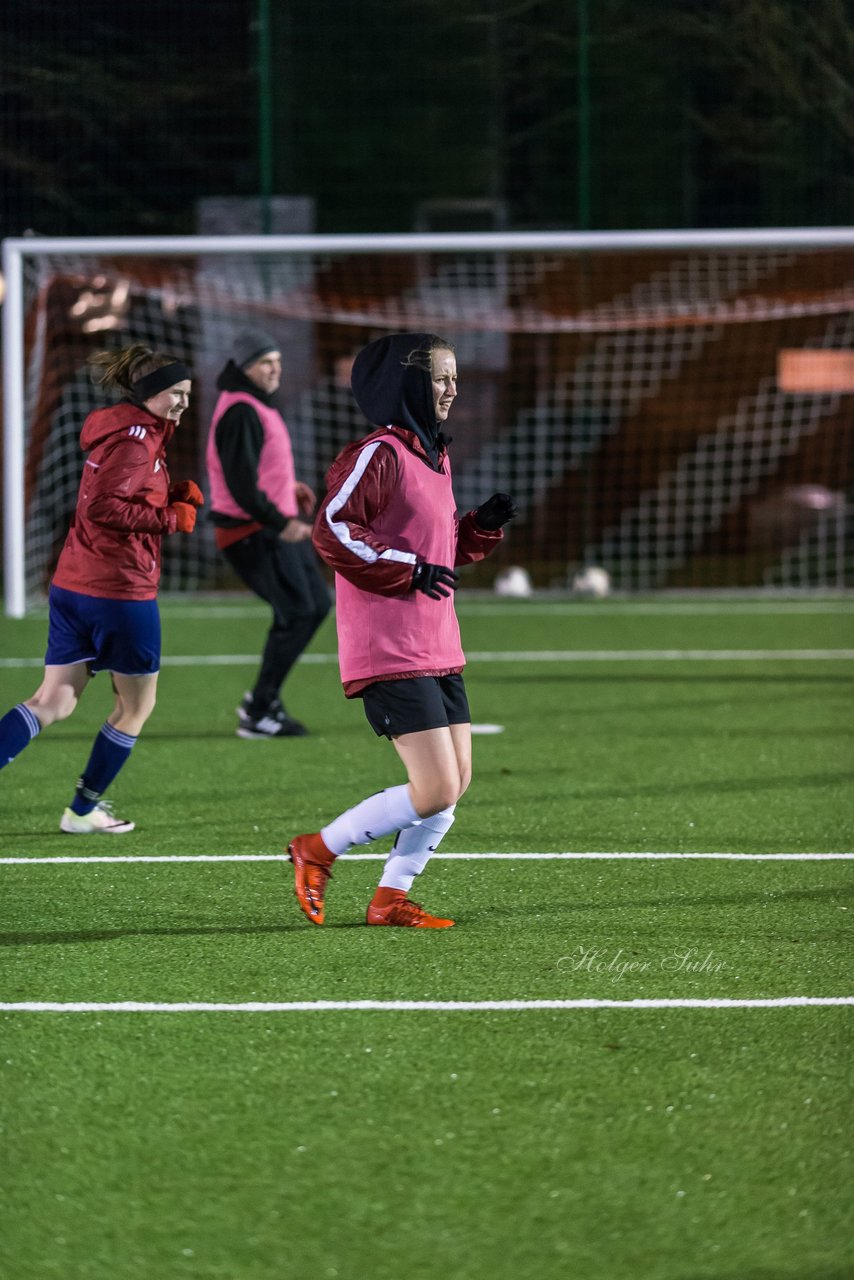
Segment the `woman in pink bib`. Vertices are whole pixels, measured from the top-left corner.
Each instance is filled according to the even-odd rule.
[[[368,721],[379,736],[389,737],[406,769],[408,782],[376,793],[334,819],[319,832],[295,836],[287,847],[295,870],[295,892],[302,911],[316,925],[325,922],[325,894],[333,862],[352,848],[397,832],[366,918],[368,925],[445,928],[455,923],[429,914],[407,894],[454,821],[454,808],[471,780],[471,722],[462,673],[465,663],[453,598],[457,566],[483,559],[503,537],[502,527],[517,513],[510,495],[497,493],[461,518],[456,512],[444,426],[457,393],[456,357],[451,343],[433,334],[411,333],[383,337],[364,348],[353,361],[352,388],[360,409],[378,429],[342,450],[327,473],[327,495],[318,513],[312,540],[319,554],[335,571],[339,664],[346,697],[362,697]]]

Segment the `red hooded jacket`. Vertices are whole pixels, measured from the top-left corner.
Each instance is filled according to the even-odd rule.
[[[165,461],[165,448],[175,425],[126,400],[110,407],[96,410],[87,417],[80,436],[81,447],[87,454],[79,489],[76,510],[52,581],[55,586],[95,597],[128,600],[148,600],[156,597],[161,569],[161,537],[177,530],[176,513],[168,507],[169,477]]]

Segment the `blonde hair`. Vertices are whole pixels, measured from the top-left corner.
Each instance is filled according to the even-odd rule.
[[[429,335],[429,344],[423,347],[418,347],[409,352],[406,358],[402,363],[404,367],[416,367],[432,374],[432,355],[434,351],[441,349],[455,353],[455,347],[451,342],[437,335]]]
[[[139,342],[116,350],[102,350],[91,355],[88,360],[92,381],[109,389],[132,392],[134,384],[140,379],[160,368],[180,362],[181,358],[175,355],[154,351]]]

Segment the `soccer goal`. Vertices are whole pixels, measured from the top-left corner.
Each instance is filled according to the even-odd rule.
[[[854,584],[854,542],[850,517],[850,455],[854,346],[854,229],[759,231],[90,239],[15,239],[5,241],[4,384],[5,599],[7,613],[17,617],[43,598],[73,509],[83,459],[77,442],[83,418],[105,399],[87,378],[87,357],[97,349],[139,341],[173,352],[195,369],[194,397],[169,450],[172,475],[203,479],[204,444],[218,376],[236,332],[245,325],[272,331],[283,350],[282,408],[294,440],[299,475],[317,487],[339,447],[367,430],[348,389],[352,355],[376,335],[395,330],[434,331],[454,342],[461,388],[449,425],[456,497],[464,510],[497,489],[512,492],[521,511],[497,557],[466,571],[465,582],[487,587],[504,567],[522,565],[538,588],[565,589],[584,566],[601,565],[618,591],[688,588],[845,589]],[[213,590],[230,585],[204,520],[193,537],[165,540],[163,588],[174,591]]]

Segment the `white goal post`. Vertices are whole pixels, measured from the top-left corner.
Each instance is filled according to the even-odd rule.
[[[200,461],[215,378],[237,327],[269,328],[285,347],[285,412],[307,480],[317,484],[341,443],[367,429],[350,403],[345,374],[355,348],[382,332],[429,329],[457,344],[463,393],[455,407],[454,484],[461,507],[498,488],[514,491],[521,516],[495,566],[523,563],[540,587],[567,587],[579,566],[601,563],[621,590],[729,586],[841,589],[853,585],[844,435],[848,385],[788,387],[775,375],[780,353],[854,351],[854,228],[787,228],[756,230],[376,235],[55,238],[23,237],[3,241],[4,594],[6,614],[19,618],[44,597],[52,561],[73,506],[80,466],[75,439],[87,411],[102,402],[84,374],[86,351],[140,340],[186,357],[198,380],[191,464]],[[208,530],[164,567],[164,585],[180,591],[222,585]]]

